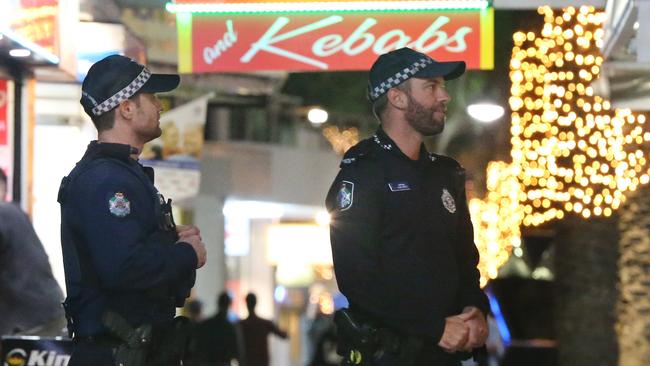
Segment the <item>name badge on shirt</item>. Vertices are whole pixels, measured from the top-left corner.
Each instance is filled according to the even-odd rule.
[[[410,185],[406,182],[391,182],[387,184],[392,192],[405,191],[411,190],[411,189]]]

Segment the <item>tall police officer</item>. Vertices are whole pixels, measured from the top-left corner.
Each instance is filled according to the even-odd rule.
[[[91,142],[83,158],[62,182],[59,195],[62,213],[62,246],[68,297],[65,303],[70,329],[74,334],[74,350],[69,365],[100,366],[107,365],[179,365],[174,322],[175,306],[181,306],[194,283],[195,269],[203,266],[206,260],[206,250],[198,229],[193,226],[175,226],[171,213],[171,201],[166,202],[153,184],[153,170],[139,165],[137,158],[145,143],[161,135],[159,124],[161,105],[154,93],[170,91],[178,86],[180,79],[178,75],[152,74],[143,66],[124,56],[112,55],[94,64],[83,81],[81,103],[98,130],[98,140]]]
[[[460,360],[481,349],[487,337],[486,317],[488,310],[487,299],[480,289],[477,267],[478,255],[473,239],[473,231],[467,207],[464,185],[464,171],[456,161],[444,156],[428,153],[422,139],[442,132],[449,95],[445,89],[445,81],[459,77],[465,70],[465,62],[437,62],[426,55],[406,47],[379,56],[370,71],[368,95],[373,104],[373,111],[381,124],[373,137],[362,141],[348,151],[341,162],[341,170],[330,188],[326,202],[332,215],[331,240],[336,277],[340,289],[350,302],[350,308],[335,315],[340,338],[339,351],[349,364],[404,366],[413,365],[460,366]]]

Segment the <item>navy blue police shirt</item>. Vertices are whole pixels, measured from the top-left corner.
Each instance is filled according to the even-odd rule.
[[[133,327],[147,323],[157,324],[171,321],[175,314],[175,305],[187,297],[194,282],[197,257],[191,245],[187,243],[174,243],[175,239],[165,234],[161,226],[162,214],[161,197],[153,184],[153,174],[130,157],[131,147],[127,145],[93,142],[89,146],[83,158],[63,181],[60,190],[62,248],[67,290],[67,309],[72,319],[75,336],[86,336],[107,333],[101,322],[102,314],[108,309],[123,316]]]
[[[348,151],[341,162],[341,168],[327,195],[326,204],[331,215],[330,232],[335,273],[339,288],[348,299],[352,308],[403,335],[420,337],[436,345],[443,335],[446,317],[461,313],[465,306],[477,306],[486,316],[488,312],[488,301],[479,286],[478,253],[473,240],[473,231],[467,206],[464,185],[464,171],[456,161],[447,157],[428,153],[422,144],[418,161],[409,159],[385,133],[380,127],[374,136],[359,143]]]

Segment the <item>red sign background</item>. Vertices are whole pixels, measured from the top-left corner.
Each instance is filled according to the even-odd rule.
[[[8,200],[12,200],[12,181],[11,177],[13,176],[13,152],[12,139],[11,137],[13,120],[10,114],[12,110],[10,105],[11,101],[9,97],[9,89],[10,85],[8,81],[0,78],[0,167],[5,173],[9,177],[7,191],[8,194],[6,198]]]
[[[8,109],[8,95],[7,80],[0,80],[0,145],[7,145],[8,143]]]
[[[468,11],[446,12],[411,12],[339,13],[225,15],[207,14],[192,14],[191,50],[191,70],[182,70],[196,73],[225,71],[242,72],[262,70],[319,71],[344,70],[368,70],[378,55],[397,48],[408,46],[428,54],[436,60],[464,60],[471,69],[480,69],[481,41],[481,13],[477,11]]]
[[[18,7],[14,9],[11,18],[11,29],[31,41],[37,44],[53,54],[58,55],[58,46],[57,42],[58,30],[57,18],[59,0],[21,0]]]

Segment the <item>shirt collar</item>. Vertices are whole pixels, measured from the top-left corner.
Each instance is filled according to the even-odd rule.
[[[86,155],[99,155],[111,157],[125,160],[131,158],[131,154],[137,153],[137,149],[129,145],[125,144],[112,143],[100,142],[95,140],[90,142],[87,149]]]
[[[401,151],[397,145],[386,133],[380,125],[377,129],[375,133],[372,138],[375,143],[381,148],[395,155],[411,161],[414,161],[411,159]],[[418,162],[423,161],[431,161],[431,154],[427,150],[423,142],[420,147],[420,151],[419,155]]]

